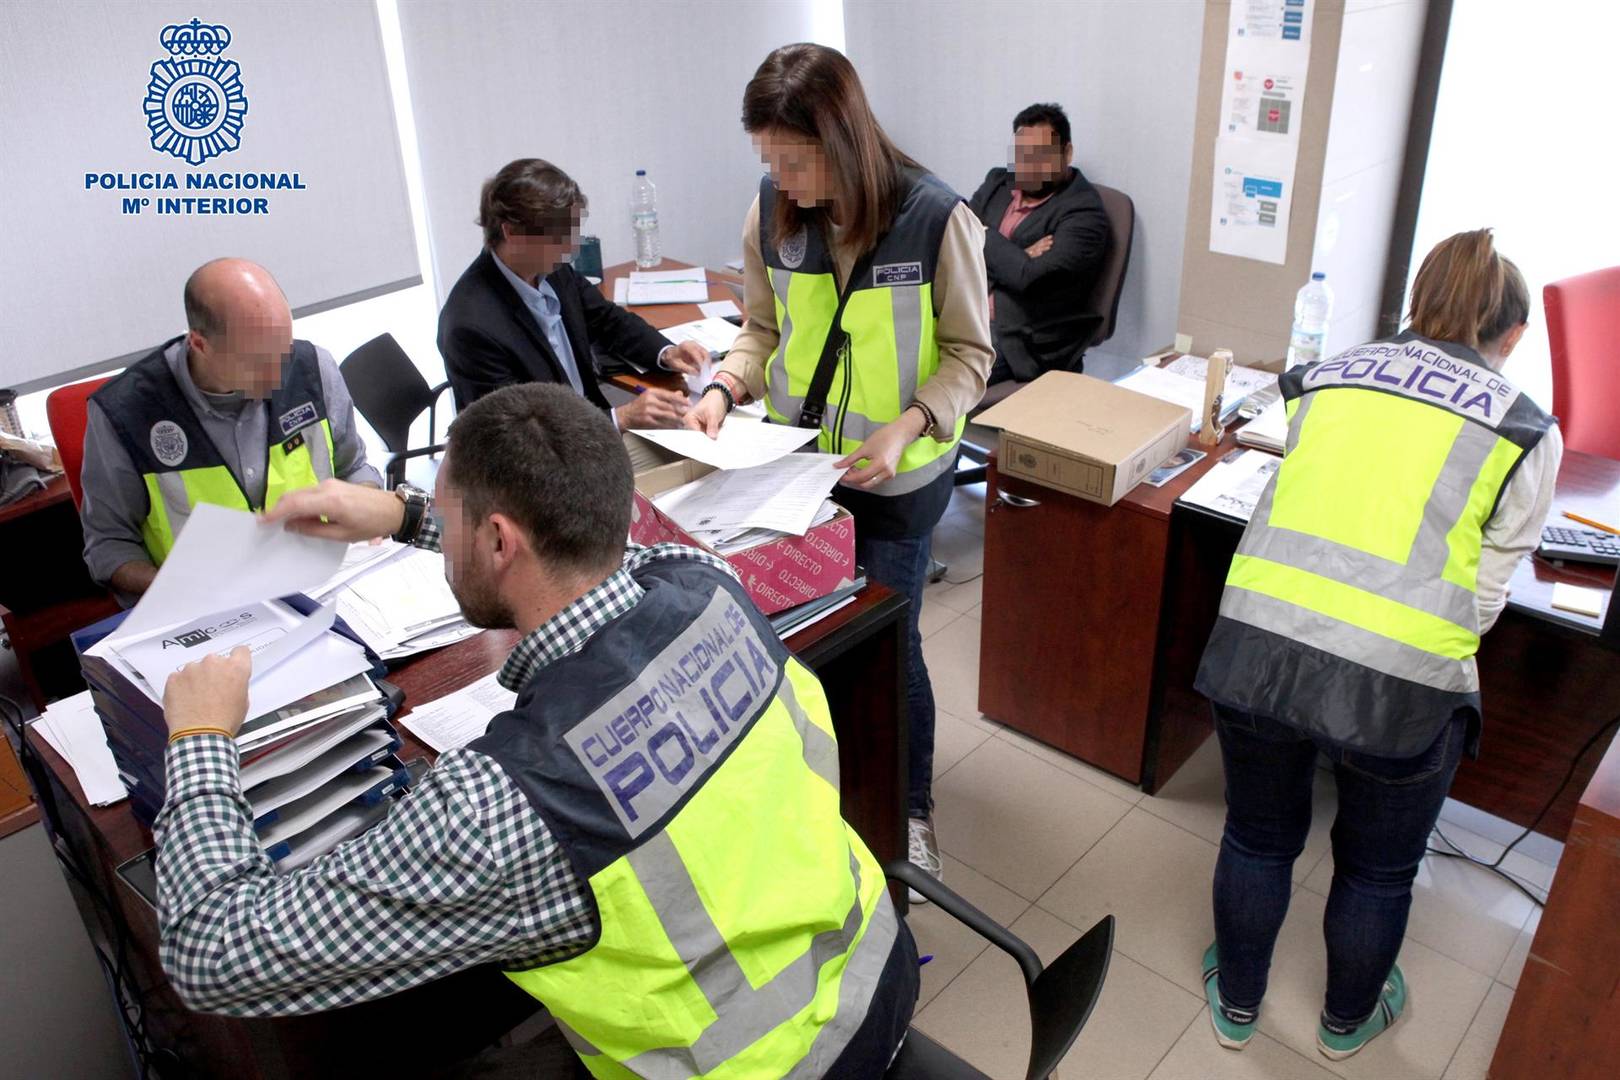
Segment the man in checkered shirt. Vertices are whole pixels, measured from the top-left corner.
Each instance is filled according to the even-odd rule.
[[[165,688],[167,800],[156,824],[162,965],[184,1000],[194,1008],[237,1015],[281,1015],[325,1010],[383,996],[479,964],[496,964],[547,1005],[592,1073],[699,1075],[744,1061],[749,1075],[879,1075],[904,1036],[918,992],[915,945],[893,912],[876,863],[837,816],[836,753],[819,683],[789,655],[744,597],[725,561],[677,544],[624,550],[632,491],[629,459],[611,425],[584,401],[556,386],[507,387],[477,403],[456,419],[436,489],[437,519],[410,511],[403,496],[333,481],[285,497],[267,518],[308,534],[348,540],[390,534],[445,551],[448,579],[470,623],[524,632],[497,677],[519,700],[473,746],[451,751],[379,825],[300,871],[278,876],[258,845],[240,784],[234,736],[244,719],[251,662],[246,649],[181,668]],[[724,630],[748,645],[760,670],[780,673],[774,699],[765,675],[747,675],[757,706],[691,775],[701,775],[648,833],[626,784],[653,785],[655,773],[590,777],[588,761],[560,749],[591,720],[572,725],[615,688],[590,682],[643,640],[671,631],[671,602],[680,610],[730,613]],[[560,1021],[598,1003],[559,999],[546,974],[594,961],[605,934],[617,945],[610,975],[631,986],[648,970],[653,984],[703,993],[641,1015],[692,1014],[686,1036],[663,1032],[648,1046],[636,1020],[592,1027],[600,1047]],[[673,864],[684,905],[655,897],[653,855],[673,851],[664,832],[695,811],[704,788],[729,824],[702,841],[719,847]],[[758,925],[774,887],[748,876],[760,852],[791,848],[801,862],[773,869],[794,888],[774,901],[783,925]],[[751,925],[734,936],[719,931],[718,894],[740,879],[749,882]],[[780,794],[752,796],[748,774],[769,765],[777,792],[802,787],[808,800],[773,817]],[[596,795],[590,779],[630,811],[618,822],[573,816]],[[758,987],[765,939],[777,966],[797,932],[806,948],[768,985]],[[644,883],[656,918],[622,918],[625,879]],[[627,669],[617,700],[634,697],[656,676]],[[690,741],[706,751],[727,727],[711,703],[715,726],[705,742],[684,719]],[[611,843],[621,824],[629,837],[605,859],[591,829]],[[665,930],[638,959],[636,936],[661,923]],[[547,1041],[529,1061],[556,1061],[557,1044]],[[690,624],[706,645],[722,639],[701,621]],[[822,837],[825,859],[806,867],[816,847],[807,837]],[[833,910],[801,910],[819,891]],[[673,947],[686,969],[659,969]],[[750,974],[726,987],[723,973],[734,968]],[[585,781],[557,796],[573,769]],[[726,769],[727,746],[747,767]]]

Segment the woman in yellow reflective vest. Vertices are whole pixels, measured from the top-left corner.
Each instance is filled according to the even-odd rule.
[[[1329,967],[1317,1049],[1333,1061],[1347,1058],[1395,1022],[1406,1006],[1407,986],[1396,960],[1405,934],[1414,879],[1463,752],[1476,755],[1482,714],[1474,652],[1505,604],[1508,581],[1521,558],[1537,546],[1563,449],[1555,421],[1499,373],[1526,329],[1530,298],[1519,269],[1496,252],[1488,229],[1451,236],[1426,257],[1413,284],[1409,330],[1285,372],[1281,382],[1290,420],[1285,459],[1258,503],[1230,568],[1218,618],[1196,684],[1212,700],[1225,771],[1228,813],[1214,880],[1215,941],[1204,956],[1204,980],[1217,1040],[1240,1050],[1253,1035],[1273,950],[1292,893],[1291,870],[1310,829],[1317,755],[1332,761],[1339,800],[1332,836],[1333,878],[1323,923]]]
[[[983,228],[962,199],[895,146],[873,116],[855,69],[841,53],[820,45],[798,44],[778,48],[766,58],[744,91],[743,122],[769,171],[745,220],[743,243],[747,324],[702,400],[687,416],[688,426],[715,434],[732,406],[760,399],[771,422],[819,428],[818,451],[839,455],[846,472],[833,496],[856,518],[857,558],[870,577],[910,600],[908,684],[910,859],[937,877],[941,867],[932,826],[933,695],[922,653],[918,620],[930,557],[930,535],[950,500],[958,444],[967,413],[981,399],[992,360]]]

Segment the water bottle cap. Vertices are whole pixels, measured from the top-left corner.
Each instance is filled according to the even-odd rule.
[[[1311,276],[1311,280],[1316,281],[1324,281],[1326,276],[1324,272],[1313,272]]]
[[[646,176],[646,169],[639,169],[635,171],[637,176]]]

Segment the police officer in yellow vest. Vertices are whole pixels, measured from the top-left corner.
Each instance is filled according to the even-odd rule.
[[[910,600],[908,683],[910,860],[938,878],[941,865],[931,817],[935,703],[917,626],[930,558],[930,536],[950,500],[958,445],[968,411],[981,399],[992,362],[983,226],[956,194],[895,147],[874,118],[854,68],[843,55],[825,46],[796,43],[769,54],[745,90],[742,118],[769,170],[743,228],[747,322],[705,398],[687,415],[688,426],[714,434],[733,405],[760,398],[772,422],[820,428],[817,450],[841,455],[847,472],[833,496],[855,515],[858,561],[870,576]]]
[[[333,477],[378,485],[381,477],[366,463],[365,446],[354,426],[352,402],[331,354],[292,337],[292,316],[280,288],[265,269],[245,260],[221,259],[204,264],[189,277],[183,294],[189,333],[165,343],[96,392],[89,401],[82,472],[85,558],[93,577],[128,598],[144,593],[195,505],[206,502],[247,510],[273,506],[285,493]]]
[[[1507,583],[1519,561],[1536,546],[1549,507],[1562,448],[1556,422],[1499,372],[1526,328],[1530,297],[1517,267],[1496,252],[1488,229],[1452,236],[1428,254],[1413,284],[1409,330],[1282,375],[1289,425],[1284,461],[1261,497],[1230,567],[1218,621],[1203,658],[1196,686],[1213,701],[1225,769],[1228,815],[1214,882],[1216,941],[1204,956],[1204,978],[1217,1040],[1239,1050],[1254,1033],[1272,951],[1292,893],[1291,868],[1311,827],[1311,788],[1319,752],[1334,765],[1339,807],[1333,830],[1333,880],[1324,922],[1329,971],[1317,1047],[1329,1059],[1347,1058],[1394,1022],[1407,1006],[1407,983],[1395,962],[1405,932],[1413,882],[1462,753],[1477,754],[1482,711],[1474,653],[1505,604]]]
[[[380,826],[294,875],[277,876],[256,844],[231,737],[242,721],[248,653],[186,667],[167,685],[167,802],[155,825],[163,963],[174,985],[194,1008],[249,1014],[307,1012],[379,997],[478,963],[495,963],[550,1010],[564,1038],[500,1054],[504,1075],[553,1076],[538,1064],[560,1048],[594,1077],[880,1077],[906,1031],[919,984],[915,945],[891,904],[877,861],[841,818],[837,745],[822,686],[784,647],[722,559],[676,544],[626,551],[633,482],[624,444],[606,415],[563,385],[524,383],[482,397],[455,420],[434,497],[441,524],[390,494],[332,481],[288,496],[267,516],[313,534],[348,539],[400,533],[444,552],[449,582],[470,622],[523,633],[497,678],[517,698],[470,746],[451,750]]]

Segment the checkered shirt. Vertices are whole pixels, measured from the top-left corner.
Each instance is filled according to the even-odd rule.
[[[376,827],[298,871],[278,876],[255,840],[250,807],[240,791],[236,746],[223,735],[191,735],[167,749],[167,801],[156,822],[162,965],[184,1000],[194,1008],[240,1016],[313,1013],[387,995],[476,964],[493,963],[519,970],[567,957],[589,944],[597,932],[587,883],[576,874],[561,847],[513,781],[491,758],[470,749],[452,749]],[[629,549],[622,568],[516,644],[497,679],[514,692],[549,664],[576,652],[610,621],[634,607],[643,593],[632,572],[662,559],[692,559],[734,574],[726,562],[696,549],[668,544]],[[438,548],[437,523],[416,539],[419,546]]]

